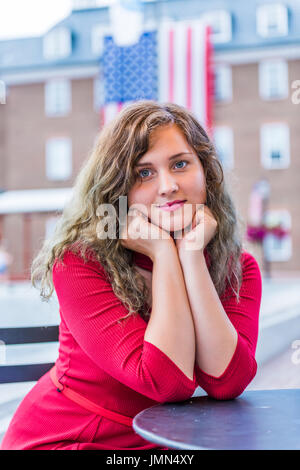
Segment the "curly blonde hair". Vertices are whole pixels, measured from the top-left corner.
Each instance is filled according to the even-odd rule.
[[[62,261],[65,250],[78,251],[85,261],[90,248],[105,270],[114,292],[130,312],[126,316],[142,312],[144,316],[149,316],[149,311],[145,311],[146,299],[149,293],[145,280],[133,263],[133,251],[122,247],[119,237],[119,198],[127,195],[135,180],[134,171],[135,163],[147,152],[151,133],[160,126],[175,124],[180,128],[190,146],[194,149],[202,164],[206,180],[207,204],[218,223],[217,233],[205,249],[210,260],[209,271],[218,295],[223,295],[228,285],[232,296],[234,292],[238,303],[242,276],[241,256],[242,250],[242,242],[237,214],[232,200],[225,186],[223,170],[215,149],[207,134],[192,113],[179,105],[146,100],[136,102],[124,108],[114,120],[102,129],[91,152],[78,175],[73,188],[73,196],[59,219],[53,236],[45,242],[32,264],[31,275],[32,284],[40,289],[41,300],[49,300],[54,290],[52,275],[53,264],[57,259]],[[100,204],[112,204],[117,214],[117,230],[118,236],[114,239],[99,236],[99,218],[96,212]]]

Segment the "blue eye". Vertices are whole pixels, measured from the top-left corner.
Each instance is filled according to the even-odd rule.
[[[176,162],[175,166],[176,165],[179,163],[186,163],[187,165],[187,162],[183,160],[182,161]],[[183,168],[182,166],[181,168]]]
[[[149,175],[146,175],[142,176],[142,172],[147,172],[151,171],[151,169],[145,168],[143,169],[139,171],[138,171],[137,175],[142,179],[148,178],[146,177]],[[180,163],[184,163],[186,165],[177,169],[181,169],[185,168],[185,167],[188,163],[187,161],[183,160],[181,161],[179,161],[174,164],[177,165]]]
[[[146,172],[150,170],[148,169],[142,169],[139,173],[140,176],[142,172]],[[145,178],[147,175],[145,176],[144,174]]]

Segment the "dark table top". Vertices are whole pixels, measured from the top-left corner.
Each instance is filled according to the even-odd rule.
[[[137,434],[149,441],[171,449],[212,450],[285,450],[300,449],[300,389],[279,389],[277,390],[265,390],[249,391],[232,400],[220,401],[207,396],[199,397],[194,397],[185,402],[169,403],[154,406],[139,413],[133,420],[133,428]]]

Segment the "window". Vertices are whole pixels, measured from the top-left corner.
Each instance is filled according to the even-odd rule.
[[[270,124],[266,124],[262,125],[261,130],[261,161],[264,168],[271,169],[278,169],[287,168],[290,163],[290,148],[289,129],[287,125],[283,123],[274,123]]]
[[[274,3],[270,4],[262,5],[257,8],[257,32],[260,36],[265,37],[283,36],[288,34],[288,16],[287,7],[280,3]]]
[[[99,7],[105,7],[109,6],[112,2],[112,0],[72,0],[72,10],[85,9]],[[154,2],[158,1],[156,0],[142,0],[143,3]]]
[[[228,102],[232,100],[232,77],[231,68],[229,65],[221,64],[217,64],[215,67],[215,78],[214,87],[215,97],[216,101]]]
[[[49,180],[67,180],[71,177],[72,173],[72,146],[71,139],[67,138],[50,138],[46,143],[46,175]]]
[[[111,34],[111,31],[109,27],[100,24],[94,26],[91,33],[91,45],[92,53],[97,56],[101,56],[103,51],[104,45],[104,37]]]
[[[70,80],[62,79],[49,80],[51,81],[46,82],[45,87],[45,112],[47,116],[63,116],[71,112],[71,84]]]
[[[52,31],[47,34],[44,38],[44,57],[47,59],[57,59],[66,57],[71,54],[71,34],[70,30],[64,27],[59,27]]]
[[[110,6],[111,0],[72,0],[72,10],[84,9],[102,7]]]
[[[265,61],[260,63],[259,68],[259,84],[260,94],[261,98],[266,99],[283,99],[289,97],[288,74],[288,66],[287,62],[280,60],[273,61]]]
[[[233,133],[231,128],[226,126],[217,126],[214,130],[214,141],[218,156],[221,162],[224,169],[232,169],[234,165],[233,137]]]
[[[232,37],[232,33],[231,14],[224,10],[217,10],[215,11],[207,12],[201,17],[205,22],[211,26],[212,32],[211,38],[213,43],[219,43],[226,42],[230,41]]]
[[[284,230],[290,232],[280,237],[277,235],[272,233],[268,233],[265,237],[263,241],[263,246],[266,259],[271,262],[274,261],[286,261],[290,259],[292,254],[291,229],[291,218],[290,213],[286,210],[269,210],[266,214],[265,224],[266,223],[268,227],[275,227],[279,225]]]

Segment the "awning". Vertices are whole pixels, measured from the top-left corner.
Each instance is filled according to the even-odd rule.
[[[67,202],[71,199],[73,188],[60,188],[58,189],[48,189],[26,190],[13,190],[0,193],[0,215],[6,214],[29,213],[51,212],[62,211]]]

